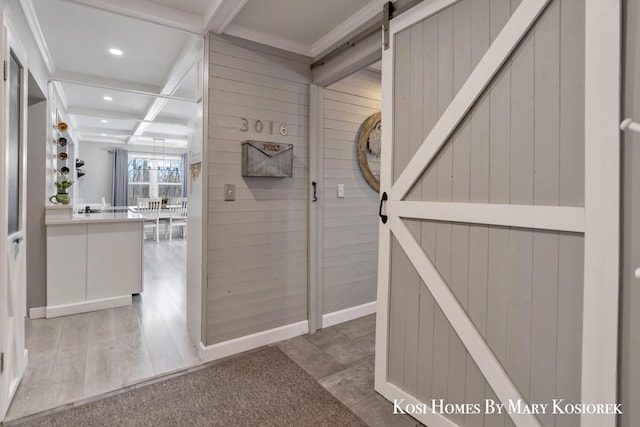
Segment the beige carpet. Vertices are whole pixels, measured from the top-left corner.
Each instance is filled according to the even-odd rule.
[[[363,422],[276,347],[269,347],[203,369],[104,399],[35,419],[31,419],[20,425],[31,426],[228,426],[364,426]]]

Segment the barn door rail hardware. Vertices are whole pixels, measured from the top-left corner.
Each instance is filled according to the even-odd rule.
[[[628,131],[627,130],[635,132],[640,133],[640,123],[635,122],[630,118],[626,118],[628,119],[623,120],[620,125],[620,129],[624,131]]]

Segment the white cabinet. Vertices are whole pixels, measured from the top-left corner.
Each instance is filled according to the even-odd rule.
[[[94,216],[81,217],[59,221],[47,222],[47,300],[46,317],[54,317],[132,304],[131,295],[142,292],[143,275],[142,258],[142,237],[143,223],[141,219],[133,218],[129,215],[126,220],[102,220]]]

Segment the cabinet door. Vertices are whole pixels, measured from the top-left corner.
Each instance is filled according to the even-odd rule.
[[[88,224],[87,273],[87,300],[93,300],[128,295],[141,292],[142,264],[142,235],[140,222],[123,222],[117,223]]]
[[[86,300],[86,291],[85,287],[87,275],[86,265],[87,239],[86,235],[87,229],[87,224],[76,224],[72,225],[47,225],[47,305],[50,307],[81,302]]]

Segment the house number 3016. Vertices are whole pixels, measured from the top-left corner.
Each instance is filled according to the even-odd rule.
[[[269,134],[273,134],[274,130],[274,125],[273,121],[266,121],[264,122],[260,120],[250,120],[246,118],[241,118],[241,126],[240,131],[246,132],[250,130],[250,121],[253,122],[253,130],[258,133],[263,133],[263,131],[268,131]],[[283,136],[287,136],[288,132],[286,125],[286,123],[281,123],[279,127],[279,133]],[[268,124],[268,129],[265,129],[265,123]]]

